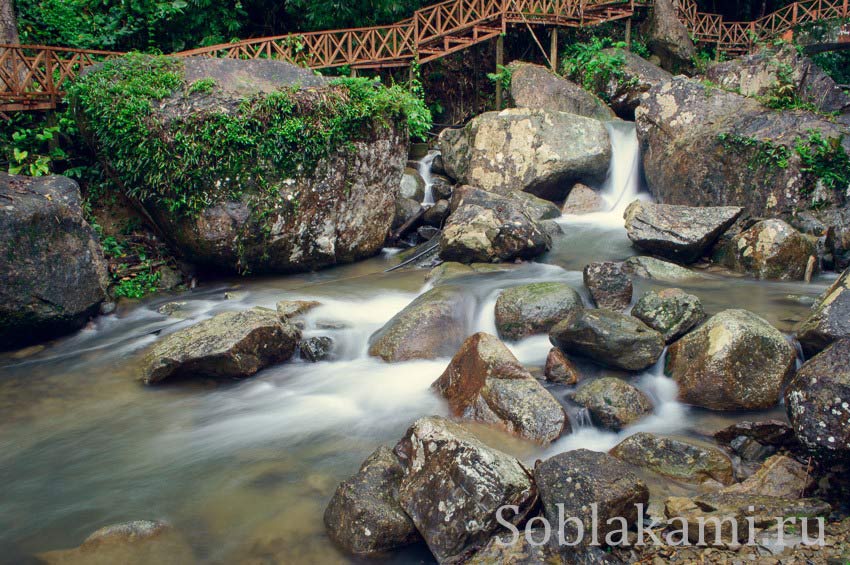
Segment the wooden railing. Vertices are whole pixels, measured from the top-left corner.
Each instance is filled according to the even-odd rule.
[[[295,34],[246,40],[176,53],[180,57],[198,56],[243,59],[267,58],[284,60],[315,69],[349,66],[353,68],[379,68],[406,65],[415,60],[425,63],[495,37],[504,32],[508,24],[536,24],[581,27],[634,16],[637,7],[651,5],[653,0],[446,0],[417,11],[409,18],[393,25]],[[64,86],[86,67],[121,53],[40,46],[0,45],[0,111],[47,109],[55,107],[64,93]],[[720,15],[699,12],[695,0],[675,0],[681,18],[697,42],[715,45],[720,51],[750,52],[758,42],[784,36],[802,23],[850,17],[850,0],[803,0],[752,22],[725,22]]]

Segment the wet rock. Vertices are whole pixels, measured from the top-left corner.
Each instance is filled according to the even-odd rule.
[[[725,488],[722,492],[728,493],[776,497],[792,500],[801,498],[814,484],[814,478],[805,465],[785,455],[776,455],[766,460],[756,473],[741,483],[735,484]]]
[[[653,407],[649,398],[641,391],[632,385],[620,379],[612,377],[606,377],[591,382],[581,388],[574,398],[576,403],[588,409],[594,423],[606,429],[619,431],[652,413]]]
[[[168,302],[157,308],[157,312],[163,315],[182,319],[186,317],[186,308],[189,302],[181,301],[177,301],[173,302]]]
[[[632,310],[631,314],[653,329],[661,333],[668,345],[684,335],[704,320],[706,315],[698,297],[675,288],[673,289],[665,289],[659,292],[649,291],[640,298]]]
[[[606,204],[599,192],[581,183],[577,183],[570,191],[562,208],[562,214],[580,215],[602,211],[605,209]]]
[[[161,338],[149,349],[142,363],[142,381],[149,386],[176,377],[247,378],[267,366],[290,359],[300,338],[300,331],[289,323],[281,320],[277,312],[263,308],[253,308],[242,312],[224,312],[204,321]]]
[[[513,62],[509,67],[511,71],[511,96],[517,107],[554,112],[562,112],[608,121],[615,118],[614,112],[600,99],[580,86],[555,74],[545,67],[522,62]]]
[[[813,306],[811,315],[797,328],[797,338],[807,356],[813,356],[827,347],[836,340],[846,337],[850,337],[850,269],[848,269],[839,278],[819,299],[817,303]]]
[[[513,287],[502,291],[495,304],[495,321],[499,337],[510,340],[518,340],[535,334],[546,333],[557,323],[569,314],[583,305],[581,297],[574,289],[565,283],[553,282],[545,282]]]
[[[634,474],[629,466],[607,454],[582,449],[559,454],[537,465],[534,472],[534,478],[540,493],[545,515],[551,524],[559,524],[559,505],[563,505],[563,516],[576,518],[584,525],[584,544],[589,544],[593,521],[592,504],[597,506],[597,531],[602,541],[610,531],[621,528],[617,521],[609,522],[612,518],[621,517],[632,526],[638,518],[637,504],[647,504],[649,497],[647,486]],[[571,521],[567,521],[563,532],[567,543],[574,542],[578,539],[578,526]],[[558,535],[554,534],[554,543],[558,543]]]
[[[435,200],[450,200],[455,185],[447,178],[443,176],[434,176],[432,179],[432,184],[431,189],[434,196]]]
[[[426,211],[423,218],[425,223],[429,226],[432,226],[436,228],[442,228],[449,214],[449,202],[446,200],[439,200]]]
[[[550,330],[550,342],[568,354],[578,354],[589,358],[601,364],[631,371],[641,371],[655,364],[661,356],[664,349],[664,341],[662,335],[633,317],[607,310],[589,310],[583,309],[575,312]]]
[[[568,359],[566,355],[557,348],[553,346],[550,350],[547,356],[544,372],[546,379],[551,382],[567,385],[575,385],[581,378],[577,369],[573,363]]]
[[[67,334],[83,327],[90,318],[97,315],[101,303],[105,300],[108,280],[107,264],[95,233],[85,219],[79,187],[73,180],[60,176],[52,176],[37,178],[10,175],[0,171],[0,350],[15,348]]]
[[[569,422],[562,406],[516,359],[507,347],[495,337],[482,332],[472,336],[465,341],[445,371],[431,387],[448,401],[451,412],[454,416],[484,423],[502,428],[515,435],[545,445],[557,439],[565,430],[569,430]]]
[[[467,300],[461,288],[441,284],[417,298],[389,321],[370,338],[369,355],[379,357],[388,362],[397,362],[415,359],[429,359],[452,356],[466,336],[466,312]]]
[[[439,142],[447,172],[460,183],[473,185],[485,190],[504,193],[516,190],[530,193],[552,201],[559,201],[565,199],[568,189],[576,182],[595,183],[604,180],[610,160],[610,142],[608,133],[603,123],[597,120],[567,113],[525,109],[511,109],[498,112],[489,112],[476,117],[462,129],[446,129],[440,135]]]
[[[305,314],[311,310],[321,305],[321,303],[317,301],[299,300],[284,300],[277,302],[276,309],[281,319],[286,320],[296,318]]]
[[[743,212],[743,208],[731,207],[702,207],[676,206],[649,203],[638,200],[631,204],[625,213],[626,227],[629,238],[636,247],[650,253],[676,261],[687,263],[695,262],[707,252],[723,232],[732,225]]]
[[[689,31],[679,17],[679,7],[673,0],[656,0],[653,4],[649,18],[641,30],[647,38],[647,45],[652,53],[660,58],[662,67],[670,72],[678,74],[692,69],[697,52]]]
[[[817,258],[818,254],[815,242],[802,234],[782,220],[773,219],[761,221],[731,240],[729,253],[724,253],[724,265],[732,269],[760,279],[791,280],[804,280],[810,259]]]
[[[679,265],[658,259],[653,257],[641,256],[628,258],[623,264],[623,268],[624,272],[638,277],[665,282],[676,283],[700,278],[700,274]]]
[[[518,265],[507,263],[472,263],[468,265],[456,262],[444,262],[435,267],[426,275],[425,280],[430,282],[434,285],[446,284],[454,280],[470,277],[483,276],[489,274],[506,272],[515,269]]]
[[[425,181],[416,169],[408,167],[404,170],[401,182],[399,196],[400,198],[413,200],[420,203],[424,200]]]
[[[414,524],[395,499],[404,471],[396,455],[388,447],[380,447],[366,459],[356,474],[339,485],[324,513],[324,521],[327,532],[331,539],[348,553],[363,556],[371,556],[412,543],[420,538]]]
[[[93,565],[119,563],[130,565],[145,565],[149,563],[196,563],[192,548],[183,537],[166,522],[158,521],[138,520],[104,527],[91,534],[78,548],[45,552],[37,555],[38,562],[53,565]]]
[[[444,176],[447,174],[445,168],[442,156],[443,155],[437,154],[433,160],[431,166],[431,173],[434,175],[440,175]]]
[[[633,284],[628,275],[624,272],[620,263],[610,262],[601,262],[588,265],[583,269],[583,280],[595,303],[598,307],[621,312],[625,311],[630,306],[633,292]]]
[[[501,527],[495,518],[499,508],[506,505],[518,506],[517,514],[506,512],[503,517],[513,523],[520,523],[528,514],[537,500],[537,492],[529,473],[517,459],[488,447],[459,425],[438,417],[427,417],[415,422],[395,448],[405,472],[400,484],[397,501],[411,518],[436,559],[442,563],[464,559],[486,544],[494,533]]]
[[[596,547],[591,547],[578,549],[570,548],[568,552],[560,552],[553,543],[542,543],[548,538],[545,528],[532,528],[528,535],[532,540],[528,540],[524,530],[520,530],[519,538],[515,540],[512,533],[501,534],[494,537],[480,550],[467,561],[464,565],[491,565],[495,564],[526,565],[557,564],[562,565],[591,565],[616,564],[622,562]],[[548,537],[558,534],[550,529]]]
[[[516,200],[521,208],[532,220],[540,222],[547,220],[558,219],[561,215],[561,210],[554,203],[524,192],[513,192],[508,195],[513,199]]]
[[[607,55],[622,63],[619,68],[620,76],[610,76],[604,84],[597,85],[597,89],[602,89],[617,115],[626,120],[633,120],[635,111],[646,94],[653,86],[670,80],[672,76],[669,72],[631,52],[616,48],[610,48],[602,51]]]
[[[776,447],[764,445],[752,439],[745,436],[741,436],[732,440],[729,445],[733,452],[739,456],[744,463],[750,463],[763,461],[776,452]]]
[[[835,342],[822,352],[805,363],[798,371],[785,391],[786,410],[797,437],[804,447],[818,455],[826,457],[838,456],[846,459],[850,453],[850,338],[845,338]]]
[[[429,241],[440,236],[442,232],[438,228],[431,226],[420,226],[416,232],[417,236],[423,241]]]
[[[446,223],[440,242],[440,257],[447,261],[456,261],[464,263],[506,261],[533,258],[549,250],[552,244],[551,237],[521,209],[515,200],[471,187],[462,187],[455,190],[452,200],[453,212]]]
[[[391,229],[396,230],[420,213],[422,207],[420,201],[404,198],[398,198],[395,203],[395,215],[391,225]]]
[[[610,451],[611,455],[630,464],[647,469],[666,477],[688,483],[701,483],[711,480],[726,485],[734,483],[734,475],[732,462],[724,452],[717,448],[688,441],[641,432],[628,437]]]
[[[313,363],[329,359],[331,355],[333,346],[333,339],[327,336],[320,336],[304,339],[299,345],[301,358]]]
[[[783,386],[794,372],[797,353],[780,332],[759,316],[745,310],[726,310],[712,317],[702,326],[671,345],[668,351],[666,371],[679,385],[679,397],[683,402],[715,410],[748,410],[765,409],[776,406]]]
[[[794,431],[787,423],[777,420],[765,420],[754,422],[747,421],[736,423],[715,433],[714,437],[718,442],[728,445],[736,438],[743,437],[752,439],[764,445],[780,447],[788,445],[793,439]]]

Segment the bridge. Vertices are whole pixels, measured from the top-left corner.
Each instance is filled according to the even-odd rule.
[[[509,25],[572,27],[588,27],[618,20],[630,21],[651,5],[652,0],[448,0],[416,11],[412,17],[392,25],[294,34],[246,40],[175,53],[179,57],[217,57],[241,59],[269,58],[285,60],[314,69],[349,67],[353,69],[377,69],[411,65],[415,61],[423,64],[503,35]],[[84,68],[98,62],[119,56],[123,53],[28,45],[0,45],[0,111],[42,110],[55,108],[61,101],[66,87]],[[849,0],[807,0],[797,2],[752,22],[728,22],[720,15],[700,12],[694,0],[674,0],[681,20],[697,43],[715,46],[719,51],[737,54],[749,52],[760,42],[789,36],[798,25],[824,20],[847,18],[850,14]]]

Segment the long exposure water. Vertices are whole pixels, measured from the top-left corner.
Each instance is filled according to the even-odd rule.
[[[383,271],[400,260],[388,253],[367,261],[314,274],[220,281],[182,294],[121,306],[116,314],[100,318],[83,331],[38,350],[0,356],[0,563],[28,563],[40,552],[77,546],[93,531],[105,525],[138,519],[169,520],[187,540],[198,563],[350,563],[331,544],[323,531],[322,512],[338,483],[355,472],[364,458],[380,444],[394,444],[409,424],[421,416],[446,413],[446,407],[428,388],[447,366],[448,358],[389,365],[366,355],[368,337],[426,288],[423,270]],[[332,360],[313,364],[295,361],[266,369],[250,379],[235,383],[197,382],[148,389],[135,380],[143,350],[160,337],[223,311],[259,306],[273,307],[279,299],[317,299],[323,305],[307,315],[305,335],[329,335],[335,342]],[[566,281],[583,293],[581,270],[590,261],[624,259],[635,254],[622,227],[622,209],[639,194],[640,170],[633,125],[611,124],[614,153],[609,181],[601,188],[611,211],[559,220],[565,233],[556,239],[553,251],[536,262],[458,282],[468,290],[468,332],[494,331],[493,306],[500,290],[516,285],[547,280]],[[700,437],[750,414],[718,415],[689,408],[676,402],[676,390],[659,365],[629,379],[654,398],[655,414],[619,434],[597,430],[569,399],[572,388],[546,384],[567,409],[576,431],[543,450],[482,428],[484,440],[531,463],[554,453],[579,447],[606,451],[628,434],[643,430]],[[710,314],[731,307],[752,309],[786,333],[801,319],[828,281],[813,284],[760,282],[708,274],[678,286],[699,296]],[[509,345],[519,359],[539,375],[550,346],[544,335]],[[420,546],[387,557],[385,563],[431,563],[430,553]],[[581,363],[586,378],[620,373]],[[175,317],[156,311],[165,302],[179,302]],[[664,285],[637,280],[635,294]],[[688,488],[666,482],[666,492]]]

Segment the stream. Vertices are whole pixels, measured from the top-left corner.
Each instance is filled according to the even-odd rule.
[[[138,519],[167,520],[188,540],[199,563],[277,562],[282,563],[353,563],[333,547],[325,534],[321,514],[338,484],[356,471],[362,461],[380,444],[393,445],[417,417],[448,412],[443,402],[428,390],[450,359],[390,364],[366,356],[368,337],[428,287],[422,270],[384,271],[400,261],[390,250],[373,259],[316,273],[275,277],[221,280],[184,293],[121,306],[115,314],[100,318],[84,330],[39,350],[0,355],[0,563],[29,563],[38,552],[76,547],[93,531],[106,525]],[[135,380],[144,349],[160,337],[224,311],[273,306],[281,299],[316,299],[323,304],[306,315],[305,336],[326,335],[334,338],[333,360],[312,364],[297,360],[264,370],[252,378],[235,383],[197,382],[148,389]],[[559,219],[565,233],[557,237],[552,251],[535,262],[461,281],[469,294],[467,317],[471,331],[495,332],[493,307],[501,289],[548,280],[569,282],[589,301],[580,270],[591,261],[622,260],[636,254],[623,229],[622,210],[642,192],[638,148],[633,124],[610,124],[614,154],[608,180],[601,190],[612,211]],[[676,401],[676,387],[659,365],[630,379],[654,399],[655,414],[618,434],[593,428],[586,414],[567,398],[574,388],[546,383],[550,391],[565,405],[575,431],[546,448],[533,447],[484,427],[479,430],[487,442],[528,462],[577,447],[606,451],[631,432],[644,431],[700,437],[739,420],[785,416],[782,407],[756,414],[719,414],[687,407]],[[709,315],[727,308],[745,308],[759,314],[788,335],[830,281],[821,277],[812,284],[767,282],[709,274],[678,285],[635,279],[635,297],[652,288],[678,286],[700,297]],[[546,335],[508,344],[517,357],[539,377],[550,346]],[[433,563],[433,558],[423,545],[389,555],[382,563]],[[621,373],[580,362],[586,380]],[[665,494],[686,493],[689,487],[664,481]],[[162,304],[177,301],[177,317],[157,313]],[[434,202],[429,186],[425,203]]]

